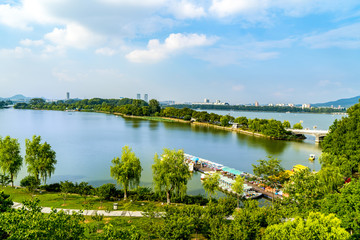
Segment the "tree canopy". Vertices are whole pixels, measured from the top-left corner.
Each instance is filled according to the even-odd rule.
[[[122,154],[121,159],[118,157],[114,158],[112,161],[113,166],[110,167],[111,178],[112,177],[123,187],[124,191],[124,199],[127,200],[127,193],[128,189],[139,185],[141,174],[142,170],[140,160],[136,156],[134,152],[128,146],[124,146],[122,150]]]
[[[17,140],[9,137],[10,136],[6,136],[3,140],[0,136],[0,167],[4,174],[9,174],[12,185],[13,187],[14,180],[21,168],[22,167],[23,159],[20,154],[20,145]]]
[[[35,177],[38,180],[42,179],[46,184],[46,181],[51,175],[55,170],[55,164],[57,163],[55,151],[52,150],[50,145],[46,142],[41,144],[41,137],[34,135],[32,140],[26,139],[25,142],[26,148],[26,152],[25,161],[28,166],[28,173]]]
[[[348,109],[348,117],[344,117],[340,120],[335,120],[333,124],[329,129],[329,133],[324,139],[322,143],[323,152],[328,154],[323,155],[322,160],[324,165],[336,166],[340,168],[341,172],[344,176],[349,177],[354,173],[359,171],[360,161],[360,102]]]
[[[184,154],[183,150],[170,150],[165,148],[162,153],[160,157],[155,153],[154,160],[154,164],[152,165],[153,173],[153,182],[155,186],[155,191],[160,193],[161,192],[165,192],[167,197],[167,203],[170,204],[170,199],[172,194],[182,196],[186,193],[188,180],[192,177],[187,165],[184,162]]]
[[[315,212],[310,212],[306,219],[300,218],[298,217],[293,220],[289,220],[283,223],[278,224],[269,226],[266,230],[263,239],[268,240],[277,240],[275,239],[284,240],[289,240],[296,239],[303,240],[314,239],[325,240],[329,239],[340,240],[344,240],[349,239],[350,235],[345,229],[340,226],[341,222],[334,214],[325,215],[321,213]]]

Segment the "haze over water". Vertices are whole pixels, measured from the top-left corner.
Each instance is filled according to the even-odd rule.
[[[43,141],[47,141],[56,152],[58,161],[55,172],[48,183],[68,180],[76,182],[86,181],[95,186],[114,181],[110,176],[110,169],[111,161],[114,157],[121,156],[121,148],[126,145],[130,146],[141,161],[143,169],[141,181],[141,185],[151,186],[152,176],[151,167],[155,153],[161,154],[163,148],[182,149],[187,153],[229,166],[242,171],[252,172],[252,165],[259,159],[264,159],[269,155],[279,158],[286,169],[291,169],[293,165],[300,164],[306,165],[319,171],[320,166],[317,160],[313,165],[308,160],[309,154],[320,156],[321,150],[311,139],[303,142],[277,141],[254,137],[216,129],[180,123],[172,123],[151,121],[118,117],[114,115],[97,113],[49,111],[2,109],[0,113],[0,136],[4,137],[9,135],[13,138],[18,138],[21,145],[22,155],[25,156],[25,138],[30,138],[34,135],[40,135]],[[283,114],[284,118],[289,120],[293,123],[303,120],[305,125],[310,121],[309,126],[317,125],[325,130],[336,118],[342,117],[323,114],[293,114]],[[201,186],[199,174],[195,174],[189,184],[189,193],[204,193]],[[26,166],[24,165],[15,182],[17,185],[26,174]],[[278,113],[265,113],[265,115],[282,121]],[[268,118],[260,115],[259,118]]]

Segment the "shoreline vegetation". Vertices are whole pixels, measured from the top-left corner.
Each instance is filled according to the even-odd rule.
[[[288,121],[281,122],[273,119],[249,119],[245,117],[241,117],[235,118],[229,115],[221,115],[204,111],[197,111],[186,107],[180,109],[173,107],[166,107],[162,108],[157,100],[153,99],[148,103],[142,100],[138,100],[125,98],[121,99],[102,99],[98,98],[79,100],[58,101],[49,103],[40,98],[34,98],[28,103],[19,103],[14,106],[15,109],[49,110],[72,111],[97,112],[118,115],[128,118],[137,118],[147,120],[167,122],[176,122],[185,123],[198,126],[209,127],[228,131],[232,131],[243,134],[277,140],[301,140],[305,139],[305,135],[295,135],[285,129],[291,127]]]
[[[46,179],[51,177],[56,163],[55,154],[47,142],[41,143],[41,137],[33,136],[32,140],[26,139],[25,161],[28,165],[29,176],[22,179],[19,184],[28,191],[21,193],[31,199],[23,201],[24,208],[11,210],[15,196],[0,191],[0,239],[210,239],[222,239],[226,240],[241,239],[328,239],[351,240],[360,238],[360,211],[360,185],[359,174],[360,104],[356,104],[348,110],[348,117],[339,120],[335,120],[323,142],[323,153],[321,161],[321,168],[318,172],[312,171],[308,168],[298,168],[288,175],[281,166],[281,160],[271,157],[258,160],[258,164],[252,164],[254,175],[262,178],[266,187],[276,188],[280,183],[283,190],[289,197],[273,199],[271,204],[260,207],[258,201],[242,199],[242,205],[233,197],[221,198],[217,200],[211,199],[221,179],[219,172],[203,179],[204,190],[208,193],[208,198],[185,195],[187,183],[191,176],[184,160],[183,150],[170,150],[165,148],[161,155],[155,154],[152,168],[153,172],[154,192],[151,188],[138,187],[142,167],[138,166],[139,160],[129,147],[124,146],[121,157],[115,157],[110,168],[111,175],[123,189],[116,189],[115,184],[107,183],[95,189],[86,182],[76,183],[66,181],[42,187],[46,190],[41,195],[45,197],[55,197],[57,204],[70,206],[72,200],[76,200],[72,204],[80,204],[87,212],[91,207],[101,208],[108,204],[107,200],[122,201],[120,207],[130,212],[132,208],[144,208],[144,218],[109,218],[96,212],[92,217],[85,217],[78,213],[67,214],[63,211],[54,210],[46,214],[41,213],[40,198],[32,198],[42,182],[46,183]],[[16,177],[21,165],[20,146],[17,140],[7,136],[0,140],[0,167],[4,174],[0,177],[2,189],[12,181],[8,175]],[[244,178],[236,176],[231,189],[238,194],[242,193]],[[136,107],[132,104],[118,107],[135,111],[145,110],[155,106],[153,101],[149,106]],[[192,112],[188,109],[182,109],[178,114],[193,113],[192,118],[207,116],[208,113]],[[152,204],[142,205],[141,198],[153,203],[159,199],[170,204],[157,206]],[[161,110],[149,117],[158,117],[162,113],[166,118],[166,113],[176,114],[173,109]],[[219,126],[229,122],[229,116],[221,116]],[[98,205],[90,206],[89,202],[92,197],[97,200]],[[104,104],[100,109],[85,109],[89,111],[106,111]],[[264,123],[262,131],[267,130]],[[7,186],[8,190],[16,190]],[[77,109],[67,109],[73,112]],[[254,124],[248,120],[248,125]],[[261,124],[259,119],[255,123]],[[271,120],[263,122],[268,124]],[[47,194],[52,191],[57,193]],[[156,211],[161,207],[161,212]]]
[[[305,108],[293,106],[259,106],[237,105],[226,105],[206,104],[174,104],[173,107],[181,109],[182,108],[187,108],[205,110],[222,110],[239,111],[262,112],[277,112],[284,113],[288,112],[293,113],[324,113],[328,114],[333,113],[346,113],[346,109],[342,108],[336,109],[338,108],[322,107],[317,107]]]

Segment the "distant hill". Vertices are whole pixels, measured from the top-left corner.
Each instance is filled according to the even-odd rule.
[[[0,101],[3,101],[10,100],[14,102],[26,102],[30,101],[31,97],[27,97],[23,95],[19,94],[13,96],[12,97],[6,98],[1,98],[0,96]]]
[[[329,107],[333,106],[336,107],[340,105],[342,107],[348,108],[352,106],[357,103],[359,103],[360,96],[358,96],[351,98],[339,99],[339,100],[322,103],[311,104],[312,106],[317,107]]]

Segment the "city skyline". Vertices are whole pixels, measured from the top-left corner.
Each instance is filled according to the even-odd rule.
[[[67,91],[77,98],[117,98],[121,96],[134,97],[138,93],[148,93],[151,99],[198,102],[206,98],[236,104],[261,103],[314,103],[352,97],[360,95],[360,65],[360,3],[356,1],[315,0],[311,1],[217,0],[208,1],[204,0],[150,0],[138,2],[123,0],[98,0],[90,2],[31,0],[4,0],[0,5],[0,69],[0,97],[9,97],[20,93],[26,96],[42,96],[49,99],[62,99]]]

